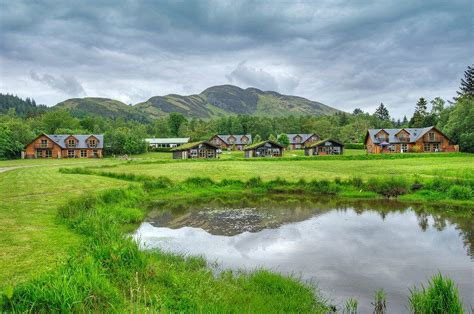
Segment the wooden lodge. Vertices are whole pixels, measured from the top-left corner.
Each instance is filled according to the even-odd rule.
[[[187,143],[171,149],[173,155],[173,159],[188,159],[209,158],[217,158],[217,153],[218,147],[206,141]]]
[[[104,143],[103,135],[59,135],[41,134],[25,147],[25,149],[22,153],[22,158],[102,158]]]
[[[216,146],[220,149],[230,149],[237,150],[241,151],[247,145],[252,144],[252,137],[249,133],[244,135],[215,135],[208,141],[212,144]]]
[[[282,157],[283,155],[284,146],[278,143],[273,141],[267,140],[244,147],[245,154],[245,158],[260,157]]]
[[[312,143],[309,145],[305,147],[305,155],[307,156],[322,155],[338,155],[343,154],[344,146],[343,144],[337,141],[330,139],[326,139],[324,140]]]
[[[385,153],[423,152],[452,152],[459,151],[459,147],[456,145],[452,145],[446,135],[445,135],[435,127],[431,126],[432,127],[420,128],[386,129],[369,129],[365,138],[365,145],[368,153],[374,154]]]
[[[307,146],[315,142],[320,140],[320,136],[314,133],[310,133],[312,134],[286,134],[288,138],[290,143],[288,147],[289,150],[293,150],[302,149]]]

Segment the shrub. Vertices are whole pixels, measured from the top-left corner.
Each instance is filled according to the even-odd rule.
[[[346,144],[345,144],[344,148],[349,149],[363,149],[365,148],[364,143],[348,143]]]
[[[250,188],[254,188],[259,187],[263,185],[263,182],[261,178],[259,177],[251,177],[246,183],[246,187]]]
[[[234,185],[241,186],[244,184],[242,181],[233,179],[223,179],[220,183],[221,186],[230,186]]]
[[[150,190],[157,189],[162,189],[167,188],[172,186],[172,181],[167,177],[163,177],[161,176],[156,179],[149,179],[144,181],[144,189],[148,191]]]
[[[214,180],[213,182],[210,178],[204,177],[206,178],[200,177],[192,177],[194,178],[189,178],[184,181],[185,184],[195,186],[201,187],[206,186],[214,185]]]
[[[407,181],[403,178],[399,177],[391,177],[389,178],[370,178],[367,184],[367,188],[371,191],[375,192],[384,196],[388,198],[392,197],[396,197],[400,195],[406,194],[408,190],[408,185]]]
[[[414,288],[411,292],[409,299],[410,306],[414,313],[425,314],[436,314],[463,313],[463,305],[458,293],[458,290],[453,281],[447,277],[443,277],[441,274],[437,274],[430,279],[427,289],[422,284],[421,289]]]
[[[359,177],[354,177],[349,180],[349,182],[350,184],[359,189],[363,188],[364,184],[363,180]]]
[[[336,194],[340,192],[341,188],[340,186],[335,183],[331,182],[327,180],[313,180],[307,184],[308,189],[312,192],[323,194]]]
[[[472,198],[472,191],[471,187],[468,186],[452,185],[448,191],[448,194],[450,198],[457,200],[468,200]]]

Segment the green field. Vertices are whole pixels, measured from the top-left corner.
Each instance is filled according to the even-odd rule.
[[[95,171],[106,171],[115,174],[124,173],[156,177],[165,176],[177,183],[193,177],[208,177],[217,181],[228,179],[247,180],[258,175],[265,181],[277,178],[282,178],[290,181],[318,179],[349,179],[354,177],[367,178],[388,178],[396,176],[426,180],[436,178],[474,180],[474,156],[469,154],[418,156],[403,159],[347,160],[336,158],[312,158],[302,157],[302,151],[288,153],[283,160],[242,160],[242,152],[224,153],[219,160],[209,161],[175,161],[170,158],[171,153],[149,153],[133,157],[132,161],[107,158],[100,160],[20,160],[0,161],[0,194],[1,198],[0,215],[0,245],[2,249],[0,253],[0,286],[16,285],[36,277],[40,274],[55,269],[69,255],[71,250],[80,246],[84,238],[57,219],[58,207],[77,196],[94,194],[104,189],[123,188],[137,183],[97,175],[66,174],[59,172],[60,167],[90,167]],[[347,150],[347,156],[365,155],[363,151]],[[297,155],[293,160],[291,154]]]

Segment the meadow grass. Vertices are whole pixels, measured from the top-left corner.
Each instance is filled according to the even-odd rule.
[[[57,165],[47,167],[41,167],[17,169],[0,173],[0,248],[0,284],[16,283],[29,278],[39,272],[53,268],[56,262],[68,255],[69,248],[77,246],[82,239],[62,224],[56,222],[57,208],[69,199],[82,194],[91,193],[104,189],[118,187],[123,187],[131,183],[105,177],[95,176],[81,177],[77,175],[68,175],[59,173]]]
[[[246,180],[257,175],[266,181],[279,177],[295,181],[302,179],[319,179],[350,178],[359,176],[365,179],[372,177],[405,176],[410,177],[415,175],[425,178],[432,178],[437,177],[474,179],[474,155],[462,154],[451,156],[444,156],[440,154],[432,157],[419,156],[394,159],[369,159],[351,160],[337,159],[338,156],[329,156],[325,159],[304,157],[291,159],[253,160],[227,160],[203,161],[199,160],[171,161],[160,160],[145,162],[136,162],[122,163],[109,170],[118,173],[132,173],[159,177],[164,176],[169,177],[174,181],[184,181],[187,177],[206,176],[216,180],[229,179]],[[365,159],[365,154],[360,157]]]
[[[458,293],[458,290],[454,282],[450,279],[439,274],[433,276],[429,282],[427,287],[421,286],[421,288],[416,287],[411,291],[409,299],[411,310],[417,314],[457,314],[464,313],[463,309],[463,305]]]
[[[88,277],[98,276],[92,285],[100,291],[86,290],[89,281],[82,282],[86,286],[71,294],[80,299],[83,291],[94,291],[89,294],[100,299],[101,290],[114,300],[127,303],[128,308],[133,308],[135,298],[147,298],[139,278],[125,287],[112,281],[102,282],[104,276],[102,263],[97,269],[96,259],[83,259],[71,252],[83,247],[89,236],[81,233],[79,227],[65,223],[64,217],[58,222],[57,208],[63,206],[67,201],[80,195],[95,195],[99,190],[143,184],[144,193],[158,190],[167,192],[158,196],[165,198],[166,194],[179,195],[183,200],[211,198],[220,193],[251,193],[315,193],[362,199],[380,197],[395,186],[397,191],[407,188],[403,181],[408,183],[409,188],[404,195],[397,196],[401,200],[439,203],[456,201],[460,204],[472,204],[472,181],[474,177],[474,156],[466,154],[418,154],[413,156],[368,158],[361,154],[348,155],[342,159],[338,155],[321,158],[301,157],[302,151],[296,151],[297,157],[271,160],[243,160],[240,156],[241,152],[232,152],[227,159],[208,161],[173,161],[170,153],[150,153],[138,156],[131,162],[110,158],[100,159],[24,160],[0,161],[0,246],[0,287],[17,286],[26,281],[30,284],[36,279],[34,286],[22,286],[24,296],[34,290],[36,295],[44,294],[43,300],[49,300],[48,291],[56,291],[47,285],[36,291],[40,282],[50,282],[60,288],[63,283],[37,275],[49,272],[53,276],[65,277],[71,269],[62,269],[69,264],[74,265],[74,259],[78,259],[81,264],[75,266],[81,276]],[[133,229],[144,216],[143,208],[136,204],[123,206],[119,199],[117,204],[108,206],[108,211],[122,226],[116,235]],[[157,267],[168,267],[170,272],[176,271],[172,265],[159,262],[153,256],[151,264]],[[246,276],[233,278],[235,286],[248,284],[251,280]],[[186,259],[178,257],[172,261],[182,269],[186,269]],[[207,269],[203,267],[196,276],[204,281],[208,280]],[[216,288],[218,297],[220,289],[230,293],[238,287]],[[114,191],[100,201],[117,198]],[[211,304],[206,310],[222,310],[220,306]],[[422,183],[422,188],[412,191],[412,184]],[[85,309],[102,310],[87,303]],[[370,177],[377,183],[368,189]],[[66,170],[77,166],[86,167],[81,170]],[[200,291],[201,297],[208,296],[209,291]],[[58,300],[56,310],[65,309]],[[146,286],[153,291],[160,291],[158,287]],[[161,258],[167,261],[172,258],[162,254]],[[124,299],[123,289],[131,294]],[[402,181],[389,182],[393,176]],[[200,309],[196,302],[191,309]],[[242,293],[242,299],[248,298],[248,294]],[[180,286],[187,294],[191,291]],[[106,245],[100,249],[107,253]],[[81,286],[81,278],[75,284]],[[100,172],[99,177],[91,172]],[[266,304],[262,300],[261,309]],[[241,301],[233,298],[232,302]],[[174,292],[169,295],[170,301]],[[178,294],[185,299],[186,295]]]
[[[324,313],[328,310],[325,302],[314,293],[313,287],[303,284],[296,279],[279,275],[263,270],[259,270],[249,273],[239,273],[225,271],[216,276],[207,266],[203,258],[187,257],[155,251],[149,252],[139,250],[138,246],[123,230],[123,225],[139,223],[143,218],[148,197],[144,189],[138,186],[132,186],[126,189],[107,190],[98,195],[88,195],[70,201],[59,209],[59,218],[74,232],[83,237],[83,243],[72,253],[71,257],[57,268],[32,280],[18,285],[1,297],[4,309],[16,312],[31,311],[35,312],[130,311],[140,312],[147,311],[182,312],[273,312]],[[198,180],[185,183],[191,185],[200,184]]]

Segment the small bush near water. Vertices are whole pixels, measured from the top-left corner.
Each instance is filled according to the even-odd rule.
[[[409,298],[410,306],[413,312],[417,314],[459,314],[464,313],[462,303],[458,293],[458,289],[457,288],[452,280],[439,274],[432,277],[426,288],[422,285],[420,289],[415,287],[411,292],[411,296]]]
[[[369,191],[372,191],[382,195],[388,198],[392,197],[396,197],[407,193],[409,189],[409,185],[407,181],[403,178],[399,177],[391,177],[387,178],[370,178],[367,183],[367,187]]]

